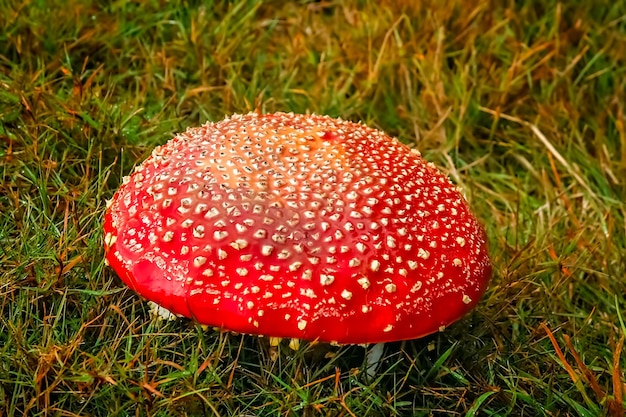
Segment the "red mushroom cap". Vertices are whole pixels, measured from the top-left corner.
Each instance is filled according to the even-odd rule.
[[[114,196],[105,215],[104,229],[106,258],[124,282],[141,295],[171,311],[202,323],[238,332],[342,343],[373,343],[417,338],[434,332],[460,318],[475,305],[485,290],[492,272],[483,231],[456,187],[420,154],[383,133],[359,124],[323,116],[277,113],[240,115],[188,130],[161,146],[126,179]]]

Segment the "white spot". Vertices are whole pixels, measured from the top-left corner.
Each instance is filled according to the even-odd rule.
[[[344,289],[341,294],[341,297],[347,300],[349,300],[351,299],[353,294],[349,291],[346,289]]]
[[[300,291],[301,295],[303,295],[310,298],[316,298],[316,296],[313,290],[309,288],[305,289],[301,289]]]
[[[352,258],[348,263],[348,265],[352,268],[356,267],[360,265],[361,265],[361,261],[356,258]]]
[[[385,284],[385,289],[388,293],[392,293],[396,291],[397,290],[397,286],[395,284],[391,283],[386,285]]]
[[[470,304],[472,301],[471,297],[470,297],[466,294],[464,294],[462,299],[463,303],[468,304]]]
[[[110,233],[107,233],[104,240],[106,245],[109,246],[113,245],[116,241],[117,237],[113,235],[109,232]]]
[[[263,245],[261,249],[261,253],[265,256],[269,256],[272,252],[273,251],[273,247],[269,245]]]
[[[168,242],[172,241],[172,240],[174,236],[174,232],[172,231],[168,231],[164,234],[163,239],[164,242]]]
[[[218,210],[214,207],[213,207],[209,210],[208,210],[204,217],[207,219],[211,219],[219,215],[219,210]]]
[[[276,228],[277,233],[272,234],[272,239],[274,242],[281,243],[285,243],[286,238],[288,237],[284,234],[285,230],[285,226],[280,226]]]
[[[462,237],[458,237],[457,236],[456,241],[459,245],[459,246],[464,247],[466,243],[466,240]]]
[[[213,236],[216,241],[220,241],[224,239],[228,236],[228,233],[226,231],[220,230],[216,230],[215,232],[214,230]],[[195,228],[194,230],[194,237],[195,235]]]
[[[197,215],[198,214],[207,209],[207,205],[203,203],[199,203],[196,207],[194,211]]]
[[[246,305],[248,309],[252,309],[254,306],[254,302],[252,301],[248,301],[246,304]]]
[[[377,272],[378,271],[380,267],[380,263],[378,260],[374,259],[375,260],[372,260],[370,264],[370,268],[373,272]]]
[[[207,260],[207,258],[203,256],[199,256],[195,258],[194,259],[194,265],[197,269],[198,268],[205,264]]]
[[[331,275],[321,274],[320,275],[320,283],[323,285],[328,285],[332,284],[333,281],[334,283],[335,277]]]
[[[417,256],[425,260],[429,259],[430,255],[430,252],[421,248],[419,248]]]
[[[291,272],[295,271],[302,266],[302,262],[297,261],[290,264],[289,269]]]
[[[230,246],[237,250],[240,250],[245,248],[248,246],[248,242],[246,240],[242,239],[238,239],[236,240],[230,244]]]
[[[248,275],[248,269],[246,268],[237,268],[236,270],[237,274],[243,277]]]
[[[386,326],[383,330],[383,332],[389,332],[393,329],[393,325],[390,324]]]
[[[304,320],[299,320],[297,324],[298,329],[302,331],[306,328],[307,324],[308,323]]]
[[[357,280],[357,281],[359,284],[363,289],[367,289],[372,285],[367,277],[362,277]]]
[[[461,259],[457,258],[454,258],[453,261],[453,265],[457,267],[459,267],[463,264],[462,263]]]
[[[370,306],[364,305],[361,307],[361,311],[364,313],[367,313],[372,311],[372,307]]]
[[[204,235],[204,226],[200,225],[197,225],[193,230],[193,236],[197,238],[202,238]]]

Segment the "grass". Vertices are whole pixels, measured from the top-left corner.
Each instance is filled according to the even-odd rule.
[[[199,2],[165,1],[126,2],[9,0],[0,5],[0,416],[140,416],[144,415],[287,416],[574,416],[623,415],[626,361],[622,342],[626,333],[626,10],[624,2],[590,2],[390,1]],[[332,348],[331,352],[305,345],[296,353],[283,346],[275,359],[263,339],[206,331],[186,320],[165,323],[152,320],[144,303],[124,286],[103,263],[101,223],[105,200],[111,197],[123,175],[176,132],[233,112],[311,111],[365,122],[417,147],[462,186],[488,233],[495,278],[476,311],[444,332],[420,340],[388,344],[379,376],[370,381],[364,372],[364,350],[359,347]]]

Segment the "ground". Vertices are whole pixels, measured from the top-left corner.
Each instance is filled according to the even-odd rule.
[[[556,416],[624,415],[626,283],[626,3],[605,1],[394,1],[388,0],[228,2],[170,1],[10,1],[0,2],[0,416],[50,415],[389,416],[467,415]],[[443,332],[419,340],[388,344],[377,377],[367,377],[363,347],[319,348],[305,344],[295,353],[284,344],[277,356],[262,338],[207,331],[188,320],[159,321],[151,317],[148,306],[104,266],[101,227],[105,204],[125,176],[157,146],[187,127],[248,111],[316,112],[367,123],[418,149],[460,185],[488,234],[494,271],[492,283],[475,311]]]

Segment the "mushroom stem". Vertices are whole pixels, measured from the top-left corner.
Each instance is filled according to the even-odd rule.
[[[365,356],[366,360],[366,373],[369,378],[375,378],[376,374],[378,368],[384,351],[384,347],[385,343],[377,343],[368,348],[367,352]]]
[[[152,301],[149,301],[148,303],[150,314],[154,316],[159,320],[170,321],[175,320],[179,317],[167,309]]]

